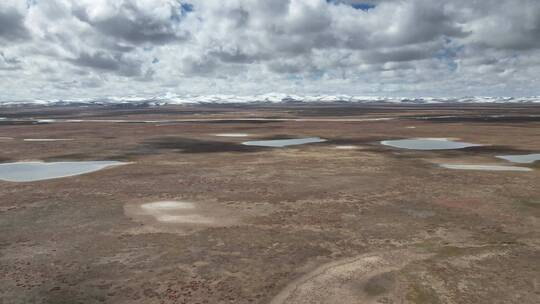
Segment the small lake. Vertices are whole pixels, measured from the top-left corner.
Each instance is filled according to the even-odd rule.
[[[490,171],[506,171],[527,172],[532,171],[532,169],[524,167],[513,166],[491,165],[472,165],[466,164],[468,165],[462,164],[441,164],[440,166],[447,169],[462,170],[467,170]]]
[[[325,142],[327,140],[317,137],[309,137],[311,138],[291,139],[266,140],[256,141],[251,141],[243,142],[243,145],[252,146],[275,147],[283,147],[313,143]]]
[[[496,157],[502,159],[515,163],[532,163],[540,160],[540,153],[536,154],[518,155],[508,155],[498,156]]]
[[[481,146],[482,145],[470,143],[457,141],[445,138],[412,138],[414,139],[392,140],[388,140],[379,142],[384,145],[402,149],[421,150],[444,150],[461,149],[469,147]]]
[[[127,163],[115,161],[75,161],[71,162],[52,162],[48,163],[42,162],[24,162],[6,163],[0,164],[0,180],[12,182],[28,182],[52,179],[79,175],[93,172],[104,169],[108,167],[122,165]]]

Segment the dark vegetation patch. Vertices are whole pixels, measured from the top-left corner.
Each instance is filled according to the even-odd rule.
[[[525,164],[528,165],[528,167],[535,169],[540,169],[540,161],[536,161],[531,164]]]
[[[287,111],[290,114],[302,117],[311,117],[334,116],[359,116],[371,114],[385,114],[391,112],[383,108],[371,107],[353,107],[349,106],[341,107],[337,107],[319,107],[303,108],[291,109]]]
[[[5,157],[0,156],[0,163],[4,163],[11,162],[12,160],[12,159]]]
[[[268,125],[248,126],[242,125],[236,127],[232,130],[230,130],[230,132],[247,133],[254,135],[256,135],[257,134],[259,130],[264,130],[262,131],[267,132],[270,130],[284,129],[286,127],[282,125],[274,125],[270,126]]]
[[[141,109],[120,110],[114,109],[109,109],[93,112],[95,113],[86,113],[82,112],[78,113],[78,115],[70,117],[63,117],[66,118],[89,118],[98,117],[102,118],[111,117],[132,116],[141,115],[180,115],[184,116],[197,115],[208,115],[226,113],[229,111],[218,111],[192,110],[188,110],[165,108],[143,108]],[[152,118],[147,120],[153,120]]]
[[[383,294],[388,293],[393,286],[395,282],[395,273],[391,272],[387,272],[373,277],[368,280],[364,286],[364,290],[368,295],[373,296],[378,296]]]
[[[17,121],[12,121],[6,120],[8,121],[0,120],[0,126],[11,126],[28,125],[34,125],[39,124],[35,121],[21,121],[23,120]]]
[[[141,121],[122,121],[117,123],[122,124],[147,124],[151,122]]]
[[[412,303],[421,304],[436,304],[441,303],[440,299],[439,299],[437,294],[434,289],[430,286],[422,284],[414,284],[414,283],[409,286],[406,296],[406,299]]]
[[[540,116],[463,116],[441,117],[434,116],[430,117],[414,118],[417,120],[433,122],[442,123],[499,123],[521,123],[536,122],[540,122]]]
[[[145,142],[145,146],[155,150],[179,150],[183,153],[208,153],[231,152],[256,152],[265,150],[268,148],[242,145],[241,143],[217,141],[202,140],[190,138],[174,137],[163,137]]]
[[[208,120],[204,118],[200,118],[200,120],[196,120],[199,118],[188,118],[194,120],[182,121],[176,121],[174,120],[159,122],[160,125],[165,125],[188,124],[243,124],[256,124],[256,125],[276,123],[281,123],[284,121],[274,120],[259,120],[255,119],[249,120],[228,119]],[[143,121],[138,123],[144,123]]]
[[[73,161],[101,161],[118,160],[116,159],[111,159],[111,158],[101,154],[101,155],[90,153],[70,153],[72,154],[67,154],[50,156],[42,158],[43,161],[48,162],[52,162]]]
[[[224,119],[222,120],[201,121],[199,122],[202,123],[208,124],[206,123],[215,124],[263,124],[276,123],[280,123],[284,121],[276,120],[255,120],[257,119],[251,120],[240,120],[228,119]],[[197,123],[196,120],[195,123]],[[194,122],[189,122],[192,123]]]
[[[486,145],[484,146],[479,146],[467,147],[460,150],[462,150],[467,152],[486,153],[498,153],[519,154],[524,154],[533,153],[530,150],[518,149],[511,146],[495,145]]]
[[[446,110],[453,110],[452,105],[424,105],[402,104],[372,103],[361,103],[335,102],[331,104],[327,104],[314,102],[309,103],[285,104],[281,104],[273,106],[259,106],[259,110],[268,110],[272,111],[277,109],[285,111],[290,114],[302,116],[348,116],[355,115],[399,113],[405,113],[421,111]]]
[[[159,150],[179,150],[183,153],[208,153],[231,152],[257,152],[272,149],[271,147],[251,146],[244,145],[238,142],[232,142],[218,141],[176,137],[162,137],[164,138],[153,139],[145,142],[146,150],[150,149]],[[249,140],[252,141],[278,140],[289,139],[303,138],[308,136],[293,136],[285,134],[275,135]],[[327,142],[323,142],[319,143],[314,143],[310,145],[319,144],[323,145]]]
[[[159,153],[159,151],[151,146],[147,145],[141,145],[127,152],[114,154],[109,157],[108,160],[121,161],[135,161],[138,157],[146,155],[154,155]]]
[[[144,145],[140,145],[135,148],[130,150],[120,150],[116,149],[112,150],[103,150],[57,155],[50,156],[42,158],[46,162],[75,161],[125,161],[123,162],[135,161],[139,156],[150,155],[154,155],[160,152],[153,147]]]
[[[146,105],[134,104],[110,105],[94,105],[82,104],[79,106],[75,105],[65,106],[37,107],[25,107],[8,109],[3,113],[0,116],[13,119],[28,118],[49,118],[76,119],[100,117],[116,117],[128,115],[192,115],[196,114],[203,115],[207,115],[225,113],[231,112],[231,109],[215,109],[211,108],[207,109],[161,106],[163,107],[150,107]]]
[[[520,203],[527,207],[536,208],[540,209],[540,199],[536,200],[530,200],[520,201]]]
[[[316,137],[314,136],[307,136],[309,135],[304,136],[298,135],[280,134],[276,134],[276,135],[267,136],[263,137],[259,137],[255,139],[251,139],[248,141],[260,141],[275,140],[279,140],[298,139],[312,137]]]
[[[270,111],[278,109],[294,115],[303,116],[353,116],[372,114],[401,114],[408,115],[424,111],[435,111],[439,112],[443,111],[449,115],[453,115],[452,112],[465,110],[469,111],[473,111],[482,115],[506,115],[514,113],[517,115],[526,111],[527,114],[536,113],[540,114],[539,107],[532,105],[521,105],[518,107],[514,104],[503,105],[503,104],[492,105],[462,104],[457,105],[452,103],[440,104],[413,104],[363,103],[357,103],[337,102],[330,104],[326,104],[314,102],[307,103],[268,105],[250,106],[259,110],[268,110]],[[415,118],[419,115],[415,115],[410,118]]]
[[[516,155],[534,153],[533,151],[527,150],[519,149],[509,146],[503,146],[491,145],[489,146],[481,146],[469,147],[461,149],[449,150],[425,151],[424,152],[438,153],[442,156],[447,157],[462,157],[465,155],[475,155],[493,156],[509,154],[518,154]]]
[[[20,119],[25,118],[29,119],[37,117],[41,118],[51,116],[57,116],[76,115],[84,112],[85,110],[82,108],[57,109],[51,108],[42,108],[38,109],[34,108],[27,108],[23,109],[19,109],[15,111],[4,111],[0,116],[12,119]]]

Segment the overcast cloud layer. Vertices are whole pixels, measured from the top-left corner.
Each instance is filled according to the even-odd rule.
[[[336,0],[114,0],[1,0],[0,5],[0,100],[63,99],[104,96],[183,94],[233,94],[244,95],[280,92],[291,94],[339,94],[393,96],[525,96],[540,95],[540,0],[380,0],[376,1]]]

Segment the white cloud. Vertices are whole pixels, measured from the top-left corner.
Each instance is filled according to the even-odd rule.
[[[5,0],[0,3],[0,100],[55,98],[74,98],[106,95],[161,94],[165,92],[200,94],[259,94],[269,92],[416,96],[423,95],[538,95],[540,67],[540,2],[534,0],[470,1],[414,0],[406,1],[378,0],[345,0],[337,1],[315,0],[231,0],[225,1],[193,0],[47,0],[29,1]]]

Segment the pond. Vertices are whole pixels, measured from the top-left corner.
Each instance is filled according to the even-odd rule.
[[[533,163],[540,160],[540,153],[536,154],[516,155],[508,155],[498,156],[496,157],[502,159],[515,163]]]
[[[252,146],[275,147],[283,147],[313,143],[325,142],[327,140],[317,137],[309,137],[311,138],[289,139],[266,140],[255,141],[251,141],[243,142],[244,145]]]
[[[52,179],[79,175],[93,172],[104,169],[108,167],[122,165],[127,163],[115,161],[72,161],[68,162],[52,162],[48,163],[44,162],[24,162],[6,163],[0,164],[0,180],[12,182],[28,182]]]
[[[393,140],[387,140],[379,142],[384,145],[402,149],[421,150],[444,150],[461,149],[469,147],[481,146],[482,145],[470,143],[457,141],[445,138],[411,138],[413,139]]]
[[[493,165],[484,165],[462,164],[440,164],[440,166],[447,169],[463,170],[467,170],[490,171],[508,171],[523,172],[527,172],[532,171],[532,169],[524,167],[513,166]]]

